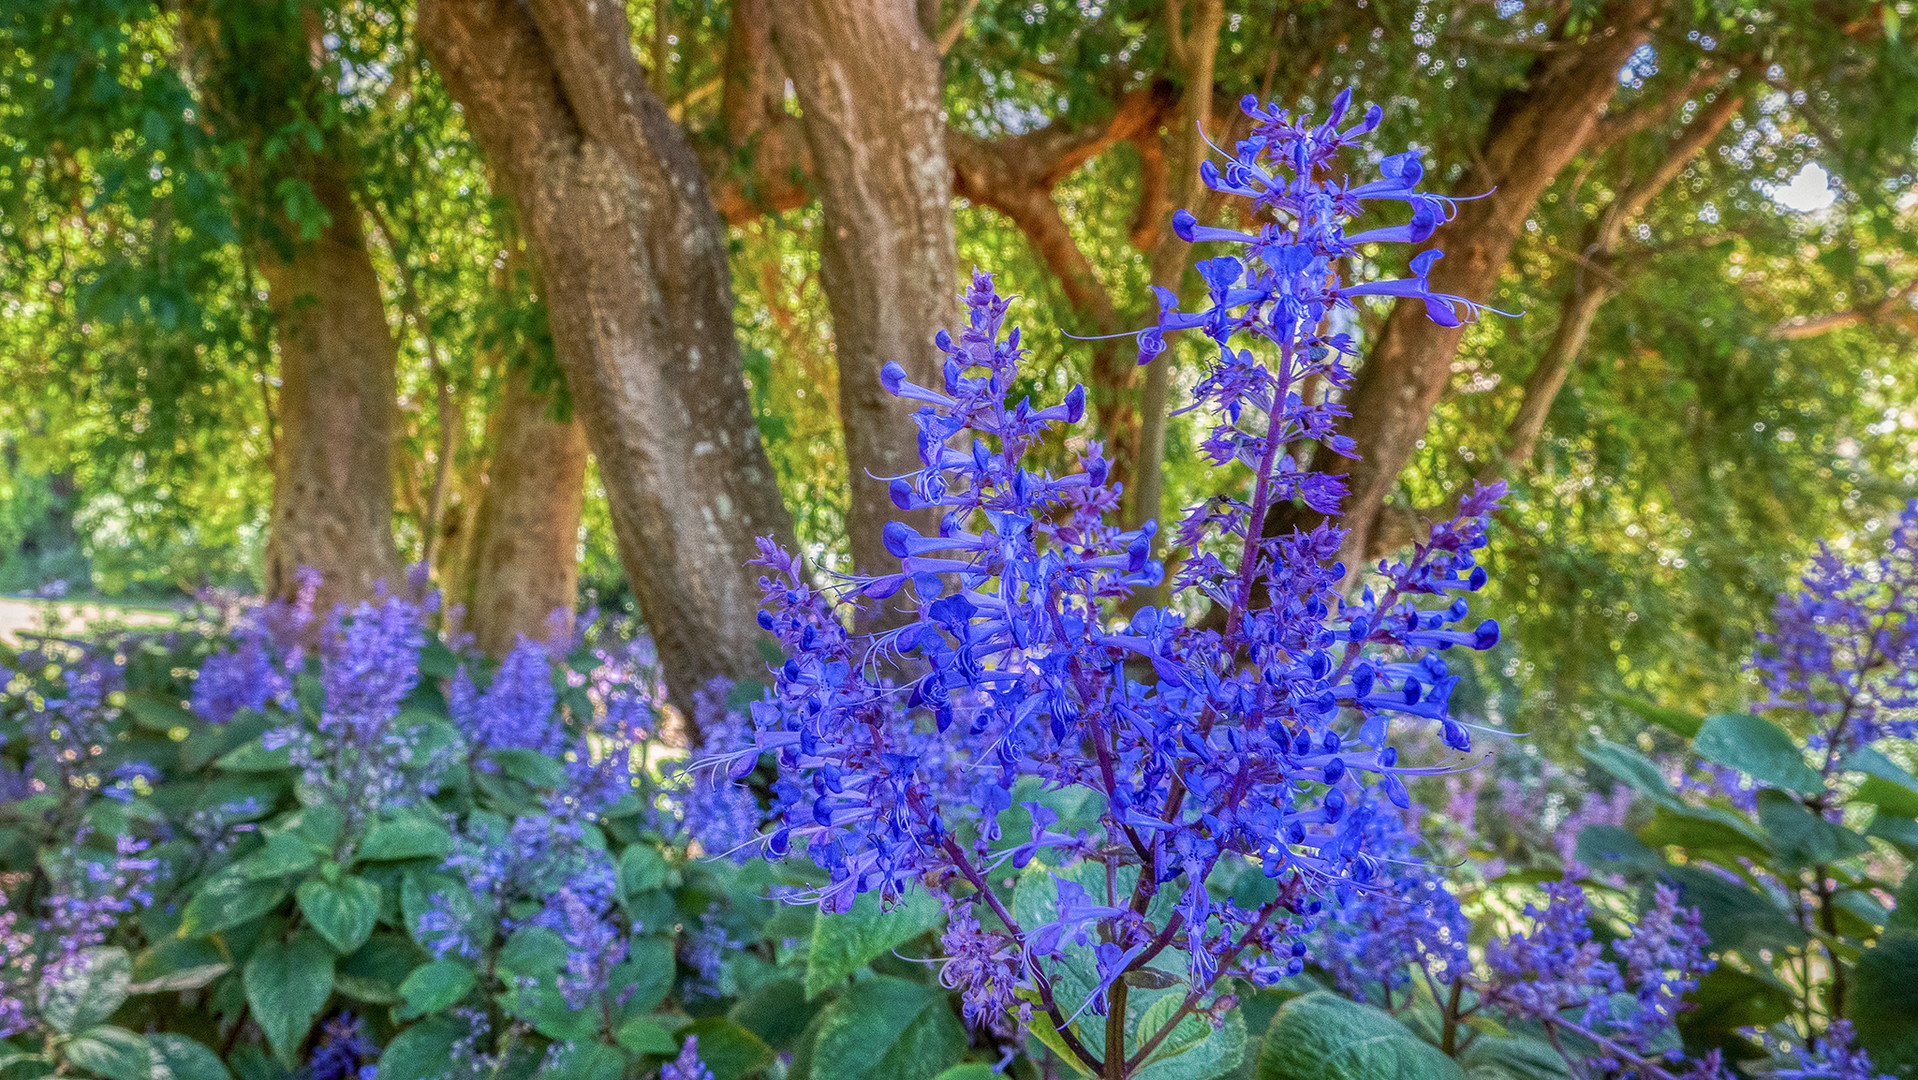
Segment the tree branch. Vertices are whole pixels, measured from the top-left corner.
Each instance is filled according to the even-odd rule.
[[[1918,293],[1918,277],[1876,301],[1837,312],[1816,316],[1800,316],[1781,321],[1771,329],[1771,336],[1785,340],[1798,340],[1819,336],[1852,326],[1869,323],[1885,323],[1902,327],[1911,333],[1918,333],[1918,307],[1911,302]]]

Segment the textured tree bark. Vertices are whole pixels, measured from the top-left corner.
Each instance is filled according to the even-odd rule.
[[[542,641],[551,630],[570,631],[577,590],[579,535],[588,452],[585,434],[577,418],[555,419],[551,414],[552,398],[531,388],[531,369],[521,366],[509,371],[492,427],[491,459],[477,512],[472,594],[467,623],[478,645],[488,656],[501,657],[523,636]],[[557,611],[561,625],[551,622]]]
[[[1453,191],[1460,196],[1485,196],[1460,203],[1458,215],[1433,238],[1447,253],[1430,274],[1431,288],[1482,302],[1488,300],[1527,216],[1553,180],[1593,136],[1605,108],[1620,85],[1617,74],[1632,52],[1648,39],[1662,5],[1661,0],[1610,0],[1583,41],[1540,55],[1524,86],[1509,93],[1497,105],[1481,149]],[[1321,471],[1347,476],[1345,560],[1356,568],[1370,547],[1369,537],[1389,493],[1423,433],[1450,379],[1452,361],[1463,332],[1430,322],[1422,303],[1401,303],[1395,308],[1368,354],[1345,401],[1354,416],[1347,430],[1357,442],[1358,459],[1346,459],[1321,448],[1314,463]],[[1279,507],[1265,524],[1268,532],[1313,524],[1312,515],[1298,507]]]
[[[265,565],[268,595],[291,597],[303,567],[321,573],[320,608],[370,597],[382,579],[399,586],[400,562],[392,532],[394,505],[392,449],[398,425],[395,344],[387,323],[380,289],[345,170],[330,158],[312,158],[305,177],[331,220],[316,241],[259,245],[259,267],[267,284],[279,351],[278,438]]]
[[[418,32],[512,202],[544,288],[557,356],[607,490],[621,557],[658,650],[673,700],[689,718],[691,693],[712,677],[760,677],[757,575],[746,566],[763,534],[790,545],[792,528],[755,426],[733,330],[725,232],[692,149],[651,90],[634,55],[623,5],[584,0],[426,0],[418,6]]]
[[[839,372],[840,417],[845,437],[851,494],[848,529],[855,570],[865,573],[896,571],[898,559],[885,551],[881,530],[900,513],[891,503],[885,479],[919,468],[912,404],[886,394],[879,381],[882,366],[897,360],[918,383],[940,385],[941,356],[930,342],[938,329],[954,325],[958,289],[952,196],[938,53],[908,0],[769,0],[775,50],[796,91],[824,220],[821,274],[831,313]]]

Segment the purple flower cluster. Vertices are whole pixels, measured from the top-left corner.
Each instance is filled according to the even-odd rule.
[[[375,1080],[380,1048],[365,1035],[361,1018],[350,1013],[341,1013],[330,1018],[321,1024],[320,1035],[302,1072],[302,1080]]]
[[[1331,975],[1339,990],[1358,1001],[1368,1001],[1375,987],[1389,1008],[1393,993],[1410,982],[1414,966],[1434,982],[1449,982],[1468,975],[1471,965],[1468,947],[1470,924],[1442,876],[1433,868],[1422,864],[1416,855],[1417,836],[1398,814],[1376,814],[1376,848],[1392,870],[1327,921],[1315,958]]]
[[[313,606],[321,578],[310,568],[302,568],[297,577],[296,594],[291,601],[273,599],[243,609],[233,621],[231,647],[206,658],[199,671],[191,694],[193,712],[212,723],[227,723],[242,710],[263,711],[269,704],[286,711],[294,708],[293,677],[304,663],[304,642],[314,618]]]
[[[741,947],[742,943],[732,939],[720,917],[720,908],[716,903],[700,914],[696,922],[683,937],[679,951],[679,959],[691,972],[682,985],[683,993],[690,998],[718,998],[726,994],[725,963],[728,952]]]
[[[115,722],[119,715],[116,696],[124,687],[124,655],[117,640],[85,641],[46,636],[18,654],[18,671],[0,668],[0,701],[0,715],[11,713],[27,743],[26,758],[20,773],[0,772],[0,786],[9,800],[52,790],[61,796],[63,808],[55,831],[65,833],[79,825],[74,814],[84,794],[111,785],[115,779],[102,764],[113,759],[106,754],[115,739]]]
[[[463,893],[435,893],[419,920],[417,935],[423,947],[438,958],[454,955],[476,961],[492,943],[495,929],[510,932],[525,924],[553,929],[567,946],[568,956],[562,988],[570,1001],[604,989],[606,973],[624,958],[627,942],[609,921],[619,885],[617,869],[602,845],[588,841],[588,824],[560,800],[548,812],[522,815],[507,822],[495,817],[475,815],[455,838],[455,845],[442,867],[463,885]]]
[[[32,1029],[33,1021],[28,1012],[26,1003],[33,994],[37,985],[36,960],[33,937],[27,928],[20,925],[20,913],[10,907],[4,894],[0,894],[0,1038],[8,1038]]]
[[[1891,1074],[1881,1073],[1875,1069],[1868,1054],[1853,1045],[1854,1033],[1850,1021],[1840,1019],[1832,1022],[1814,1049],[1795,1048],[1792,1052],[1795,1059],[1795,1067],[1777,1070],[1773,1075],[1782,1080],[1896,1080]]]
[[[450,712],[475,752],[497,749],[531,749],[557,758],[562,755],[567,732],[559,714],[552,662],[547,647],[522,635],[500,664],[485,692],[476,689],[465,665],[458,670],[447,693]]]
[[[159,866],[158,860],[142,856],[149,843],[127,835],[117,836],[112,857],[84,845],[88,835],[83,832],[74,843],[51,861],[53,891],[45,901],[47,912],[42,928],[55,950],[46,961],[46,969],[56,971],[75,960],[86,950],[105,943],[122,918],[153,903],[152,889]]]
[[[1500,1003],[1512,1014],[1538,1019],[1556,1019],[1569,1008],[1584,1008],[1586,1023],[1602,1023],[1608,995],[1623,988],[1616,966],[1604,959],[1603,945],[1595,940],[1589,924],[1588,900],[1581,886],[1569,878],[1545,885],[1548,901],[1544,908],[1528,904],[1525,913],[1533,922],[1532,930],[1487,944],[1486,959]]]
[[[560,887],[534,922],[557,931],[568,952],[563,970],[556,983],[569,1009],[581,1009],[607,991],[613,968],[625,960],[630,949],[627,935],[608,917],[612,901],[611,890],[600,890],[601,881],[597,875],[588,877],[580,888],[572,880]]]
[[[1489,943],[1485,951],[1489,976],[1481,987],[1484,998],[1509,1014],[1560,1025],[1590,1040],[1597,1049],[1588,1063],[1612,1074],[1633,1075],[1649,1062],[1678,1060],[1679,1050],[1667,1049],[1684,997],[1713,966],[1697,910],[1679,909],[1677,892],[1664,884],[1656,886],[1652,907],[1641,916],[1630,935],[1612,944],[1610,959],[1589,926],[1589,904],[1583,889],[1568,875],[1564,881],[1547,884],[1548,905],[1526,907],[1532,929]]]
[[[764,818],[759,802],[751,788],[716,768],[684,767],[675,800],[680,826],[708,857],[727,857],[743,865],[754,853],[753,846]],[[753,726],[745,711],[728,708],[727,702],[733,683],[718,677],[694,693],[695,718],[704,755],[725,757],[738,756],[741,762],[757,763]]]
[[[288,748],[293,765],[301,769],[304,781],[346,812],[350,826],[373,819],[383,806],[405,805],[433,790],[432,775],[442,763],[417,760],[417,738],[395,724],[403,701],[419,682],[419,655],[427,640],[427,621],[437,602],[418,603],[392,595],[332,614],[320,638],[320,683],[324,694],[315,731],[296,723],[266,733],[266,749]]]
[[[1445,769],[1404,764],[1389,741],[1394,719],[1433,726],[1456,751],[1470,748],[1468,727],[1450,714],[1447,648],[1493,646],[1496,623],[1464,628],[1465,600],[1487,577],[1474,560],[1500,488],[1468,493],[1457,518],[1434,526],[1409,561],[1381,565],[1379,586],[1348,602],[1336,524],[1267,537],[1266,514],[1286,500],[1336,514],[1342,483],[1305,467],[1304,442],[1351,449],[1335,428],[1342,409],[1309,388],[1348,385],[1352,340],[1326,331],[1327,315],[1361,296],[1417,296],[1447,326],[1478,308],[1428,289],[1424,276],[1436,252],[1414,259],[1414,278],[1344,285],[1339,275],[1366,243],[1423,240],[1450,210],[1445,199],[1415,190],[1422,172],[1415,153],[1386,158],[1382,180],[1350,187],[1339,156],[1377,126],[1379,110],[1341,130],[1350,95],[1341,95],[1322,124],[1246,102],[1255,127],[1224,168],[1205,167],[1207,184],[1251,201],[1258,232],[1206,228],[1182,212],[1174,225],[1188,241],[1234,243],[1242,251],[1198,263],[1210,303],[1187,314],[1163,291],[1159,323],[1140,336],[1142,358],[1160,352],[1168,332],[1199,330],[1217,351],[1194,396],[1217,417],[1204,449],[1214,463],[1248,466],[1251,490],[1207,500],[1176,531],[1190,556],[1171,585],[1179,606],[1115,614],[1119,602],[1164,576],[1151,554],[1156,525],[1125,531],[1103,520],[1118,495],[1097,443],[1063,476],[1034,463],[1032,453],[1083,416],[1083,389],[1048,407],[1010,399],[1024,349],[989,275],[974,276],[964,332],[936,339],[946,358],[939,386],[918,386],[891,364],[882,377],[890,393],[915,402],[922,469],[891,481],[895,504],[938,523],[932,535],[896,521],[884,533],[902,571],[816,590],[794,556],[764,544],[765,626],[786,648],[771,695],[753,706],[756,743],[724,760],[740,776],[765,752],[778,758],[773,856],[800,848],[831,877],[812,897],[837,912],[867,891],[892,899],[922,880],[992,911],[999,945],[965,939],[970,965],[1009,951],[1018,958],[1011,981],[986,980],[999,1000],[968,1002],[976,1018],[1008,1013],[1015,994],[1036,996],[1056,1025],[1087,1007],[1098,1013],[1123,973],[1183,953],[1191,993],[1178,1015],[1199,1009],[1224,974],[1268,983],[1301,967],[1299,935],[1326,901],[1345,901],[1379,882],[1382,865],[1367,838],[1374,802],[1409,805],[1403,777]],[[1096,891],[1061,877],[1054,920],[1022,926],[989,881],[1007,861],[1060,868],[1085,860],[1106,864]],[[1019,783],[1092,794],[1100,807],[1096,837],[1051,831],[1038,813],[1024,836],[1000,836]],[[1252,863],[1278,883],[1278,899],[1250,908],[1211,894],[1203,883],[1225,861]],[[1081,938],[1097,944],[1087,1001],[1055,1001],[1052,976]],[[891,604],[911,615],[903,625],[856,637],[838,620],[835,602]],[[1378,203],[1409,205],[1411,224],[1347,233],[1345,223]],[[1223,630],[1188,622],[1184,610],[1211,601],[1225,610]],[[956,771],[969,790],[951,799],[944,783]]]
[[[69,845],[43,859],[50,892],[38,902],[39,915],[15,908],[0,897],[0,1039],[32,1030],[39,1020],[28,1003],[36,998],[43,983],[60,979],[87,964],[93,951],[106,944],[115,928],[128,916],[151,904],[159,862],[144,855],[148,842],[128,836],[119,836],[112,855],[87,845],[88,835],[84,830]]]
[[[1859,564],[1848,563],[1828,546],[1822,546],[1798,592],[1781,596],[1775,608],[1773,631],[1762,634],[1752,665],[1768,695],[1758,708],[1798,710],[1810,715],[1817,730],[1810,741],[1812,748],[1825,750],[1827,775],[1849,751],[1887,737],[1907,740],[1918,735],[1918,501],[1902,511],[1876,558]]]
[[[698,1037],[694,1035],[688,1037],[677,1057],[672,1061],[666,1063],[661,1067],[660,1080],[714,1080],[714,1074],[705,1064],[698,1055]]]

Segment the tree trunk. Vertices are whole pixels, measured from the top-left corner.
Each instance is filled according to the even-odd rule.
[[[733,330],[726,236],[694,153],[647,83],[633,52],[623,5],[581,0],[422,0],[418,33],[509,196],[545,292],[555,351],[606,487],[621,557],[658,650],[673,700],[689,718],[692,692],[713,677],[764,677],[756,574],[747,565],[762,534],[791,545],[791,524],[755,426]]]
[[[846,442],[850,489],[848,532],[856,572],[895,572],[899,560],[884,549],[882,528],[900,513],[890,501],[886,479],[919,468],[913,404],[885,393],[879,381],[882,365],[897,360],[915,382],[940,386],[941,356],[930,342],[939,329],[952,326],[957,310],[956,248],[939,57],[908,0],[769,0],[775,49],[794,86],[823,211],[822,282],[829,302],[839,371],[840,416]]]
[[[1494,111],[1485,142],[1453,192],[1461,196],[1485,196],[1459,203],[1458,215],[1433,238],[1447,253],[1430,274],[1431,288],[1481,302],[1488,300],[1528,215],[1553,180],[1590,140],[1608,103],[1620,85],[1618,72],[1634,50],[1648,39],[1661,5],[1660,0],[1610,0],[1585,40],[1541,55],[1523,87],[1506,94]],[[1369,547],[1369,535],[1401,470],[1409,460],[1447,386],[1462,331],[1432,323],[1419,301],[1397,304],[1367,355],[1345,400],[1353,416],[1347,432],[1358,442],[1356,461],[1319,449],[1314,467],[1347,477],[1345,561],[1356,569]],[[1311,525],[1313,519],[1297,507],[1279,507],[1267,521],[1267,530]]]
[[[472,596],[467,623],[479,647],[490,656],[501,657],[523,636],[542,641],[551,631],[570,632],[577,589],[579,532],[588,452],[584,432],[576,418],[554,419],[550,397],[532,389],[530,369],[522,365],[508,372],[493,424],[490,462],[475,519],[476,530]],[[551,623],[557,611],[561,625]]]
[[[268,595],[291,597],[303,567],[321,573],[320,607],[367,598],[382,579],[398,588],[401,567],[392,532],[394,506],[392,450],[397,429],[396,346],[387,323],[379,285],[344,168],[330,158],[312,158],[305,177],[331,220],[316,241],[286,244],[261,243],[259,262],[267,284],[279,350],[278,438],[265,572]]]

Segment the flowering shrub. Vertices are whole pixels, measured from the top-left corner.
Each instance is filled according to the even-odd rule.
[[[1188,624],[1180,611],[1147,606],[1118,618],[1118,604],[1164,575],[1150,551],[1156,525],[1125,531],[1105,521],[1116,501],[1097,445],[1064,477],[1033,466],[1026,457],[1051,429],[1081,420],[1083,389],[1049,408],[1008,400],[1023,350],[989,275],[974,276],[964,333],[937,339],[946,359],[941,387],[919,387],[889,366],[886,389],[916,402],[922,470],[892,482],[899,508],[939,514],[936,536],[896,522],[885,530],[902,572],[850,581],[834,596],[810,587],[796,558],[768,545],[764,624],[789,651],[767,699],[753,706],[757,739],[730,759],[737,770],[777,755],[775,857],[802,851],[829,876],[806,897],[839,912],[867,893],[893,905],[924,883],[954,912],[947,941],[970,1019],[1003,1035],[1028,1029],[1079,1067],[1118,1080],[1175,1056],[1235,1058],[1242,1040],[1226,978],[1267,986],[1303,970],[1306,937],[1327,911],[1383,884],[1373,817],[1410,804],[1404,778],[1446,767],[1401,762],[1389,736],[1394,721],[1433,725],[1455,751],[1471,749],[1466,725],[1450,715],[1446,649],[1494,645],[1496,623],[1464,629],[1465,594],[1486,581],[1473,556],[1500,490],[1478,489],[1403,562],[1381,566],[1379,587],[1347,601],[1336,524],[1266,537],[1267,512],[1291,500],[1335,517],[1342,483],[1302,466],[1306,440],[1347,451],[1337,404],[1310,386],[1346,387],[1353,342],[1326,318],[1362,295],[1417,297],[1446,326],[1478,308],[1426,287],[1434,250],[1415,258],[1412,279],[1343,283],[1339,267],[1367,242],[1422,242],[1449,212],[1448,200],[1417,190],[1422,171],[1416,152],[1385,158],[1379,180],[1351,187],[1338,178],[1342,154],[1378,125],[1378,109],[1342,130],[1349,93],[1317,124],[1247,100],[1254,131],[1223,170],[1206,165],[1204,180],[1272,222],[1253,233],[1201,226],[1183,210],[1173,221],[1182,238],[1240,249],[1199,263],[1210,306],[1188,314],[1162,289],[1159,323],[1139,336],[1142,363],[1175,331],[1198,330],[1218,352],[1194,395],[1217,419],[1203,450],[1214,465],[1250,468],[1250,486],[1192,509],[1176,533],[1191,555],[1170,585],[1176,601],[1220,604],[1223,629]],[[840,623],[832,601],[896,604],[914,616],[902,626],[855,638]],[[1347,234],[1346,223],[1374,203],[1405,203],[1411,223]],[[1264,881],[1238,894],[1215,888],[1213,879],[1251,866]],[[1176,1034],[1196,1015],[1214,1030],[1201,1052]],[[965,761],[955,790],[949,758]]]
[[[1344,449],[1337,396],[1357,347],[1330,315],[1363,296],[1413,298],[1450,325],[1480,309],[1428,289],[1429,250],[1402,280],[1365,277],[1359,244],[1427,241],[1451,206],[1422,191],[1416,154],[1384,157],[1368,183],[1340,178],[1377,112],[1346,128],[1343,95],[1322,124],[1248,101],[1253,134],[1204,180],[1247,206],[1255,232],[1173,221],[1186,240],[1236,246],[1197,265],[1208,302],[1186,313],[1169,292],[1139,342],[1143,361],[1194,330],[1212,357],[1194,393],[1216,421],[1202,449],[1235,487],[1188,511],[1173,533],[1182,559],[1170,582],[1152,551],[1159,529],[1110,524],[1118,495],[1096,443],[1062,476],[1042,463],[1083,412],[1082,390],[1049,407],[1011,398],[1024,350],[990,276],[976,275],[936,388],[885,371],[887,390],[917,402],[922,469],[892,481],[895,502],[936,529],[888,528],[901,573],[821,584],[793,555],[766,545],[763,624],[786,648],[764,685],[713,683],[693,695],[701,765],[688,769],[647,643],[603,629],[519,644],[497,664],[466,651],[419,588],[328,613],[313,610],[314,589],[160,632],[33,636],[0,670],[0,1080],[93,1075],[113,1080],[859,1080],[1062,1076],[1204,1080],[1870,1078],[1918,1069],[1918,933],[1908,861],[1917,851],[1918,507],[1862,562],[1822,551],[1753,660],[1756,712],[1699,718],[1639,703],[1655,731],[1586,747],[1587,775],[1545,766],[1523,781],[1476,766],[1472,723],[1451,708],[1460,652],[1496,644],[1497,624],[1466,619],[1497,489],[1475,489],[1402,560],[1382,563],[1355,593],[1337,561],[1339,482],[1304,467],[1306,443]],[[1486,800],[1519,821],[1494,858],[1474,826]],[[1345,224],[1373,203],[1410,212],[1408,223],[1347,233]],[[1326,520],[1269,536],[1265,523],[1285,503]]]
[[[616,637],[521,643],[496,667],[440,642],[431,597],[394,595],[324,616],[312,611],[310,581],[295,601],[244,607],[231,627],[85,639],[43,636],[2,671],[7,792],[0,804],[0,859],[8,889],[0,923],[0,1066],[24,1075],[79,1071],[119,1080],[153,1080],[162,1068],[190,1080],[299,1074],[312,1080],[449,1080],[456,1075],[603,1076],[687,1058],[695,1030],[729,1077],[760,1069],[773,1058],[762,1038],[709,1005],[787,986],[767,949],[716,956],[732,922],[756,931],[769,911],[768,879],[688,857],[681,807],[695,797],[649,761],[663,697],[647,642]]]
[[[1319,954],[1340,990],[1389,1009],[1469,1067],[1546,1062],[1564,1075],[1707,1079],[1756,1074],[1860,1080],[1907,1074],[1918,1063],[1917,1012],[1905,987],[1918,972],[1918,941],[1905,900],[1918,885],[1908,873],[1918,834],[1918,781],[1894,756],[1909,761],[1916,657],[1910,599],[1918,582],[1918,505],[1900,514],[1877,557],[1852,564],[1823,549],[1797,592],[1780,598],[1773,627],[1751,661],[1761,713],[1696,717],[1639,702],[1638,711],[1664,731],[1641,740],[1651,752],[1601,740],[1586,755],[1615,789],[1567,812],[1545,905],[1528,905],[1517,929],[1486,942],[1479,963],[1460,944],[1464,926],[1458,903],[1431,869],[1408,872],[1395,890],[1368,895],[1341,916]],[[1640,910],[1621,934],[1599,910],[1635,906]]]

